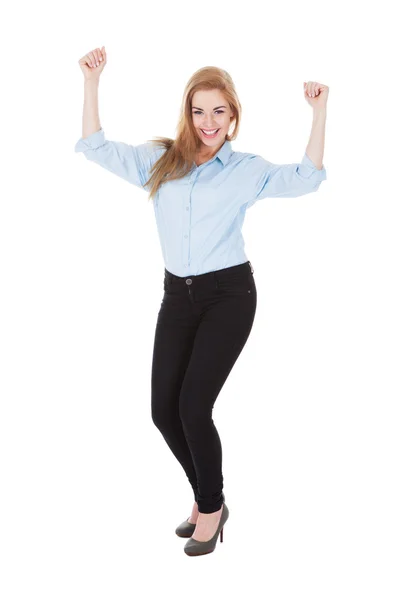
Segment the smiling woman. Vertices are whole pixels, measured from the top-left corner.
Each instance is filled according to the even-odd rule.
[[[295,197],[315,192],[326,177],[325,168],[317,169],[310,156],[304,154],[300,163],[274,164],[258,155],[234,150],[230,142],[237,137],[241,115],[241,106],[231,78],[227,72],[216,67],[206,67],[194,73],[185,88],[176,139],[160,138],[136,145],[107,140],[102,127],[78,142],[75,149],[84,152],[86,157],[149,192],[152,199],[164,263],[164,292],[155,328],[151,377],[151,417],[185,472],[195,498],[191,516],[175,529],[177,535],[190,538],[183,550],[190,556],[211,553],[229,515],[223,491],[222,456],[221,442],[212,417],[213,406],[252,329],[257,303],[257,291],[252,266],[246,255],[241,231],[247,208],[265,197]],[[311,154],[316,157],[322,148],[309,144]],[[97,109],[97,96],[92,95],[91,107]],[[316,134],[321,134],[322,120],[318,118]]]

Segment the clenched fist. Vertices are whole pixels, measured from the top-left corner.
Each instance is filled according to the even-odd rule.
[[[86,80],[98,79],[103,70],[107,60],[106,54],[104,45],[101,49],[97,48],[89,52],[82,57],[78,62]]]

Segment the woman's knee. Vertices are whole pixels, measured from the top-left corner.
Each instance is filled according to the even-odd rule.
[[[183,425],[186,430],[191,430],[189,429],[197,430],[201,429],[202,423],[206,424],[210,422],[211,418],[211,411],[207,404],[204,394],[200,397],[193,393],[186,395],[181,394],[179,400],[179,414]]]
[[[151,417],[153,422],[157,428],[162,429],[168,426],[168,424],[172,422],[175,414],[175,420],[177,417],[177,410],[175,406],[175,410],[172,404],[164,394],[157,394],[157,395],[153,393],[151,400]]]

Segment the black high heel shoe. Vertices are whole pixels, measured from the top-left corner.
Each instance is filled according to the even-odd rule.
[[[211,539],[206,541],[200,541],[196,540],[191,537],[186,544],[184,548],[185,553],[190,556],[194,556],[201,555],[213,552],[215,549],[218,537],[220,534],[220,542],[224,541],[223,540],[223,529],[226,522],[229,516],[229,512],[228,507],[223,502],[221,515],[219,524],[215,533]]]

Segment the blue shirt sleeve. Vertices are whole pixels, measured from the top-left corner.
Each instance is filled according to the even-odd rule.
[[[305,152],[301,163],[283,164],[275,164],[268,161],[258,155],[251,156],[249,163],[248,174],[251,178],[252,183],[250,194],[250,198],[247,204],[247,209],[251,206],[258,200],[268,197],[296,197],[317,191],[322,181],[327,179],[325,167],[318,169]]]
[[[118,176],[124,179],[135,186],[146,189],[144,185],[150,176],[150,170],[152,166],[165,150],[158,145],[148,142],[135,146],[121,142],[106,140],[103,128],[98,131],[93,133],[85,138],[80,138],[75,145],[74,152],[83,152],[87,159],[96,163]]]

